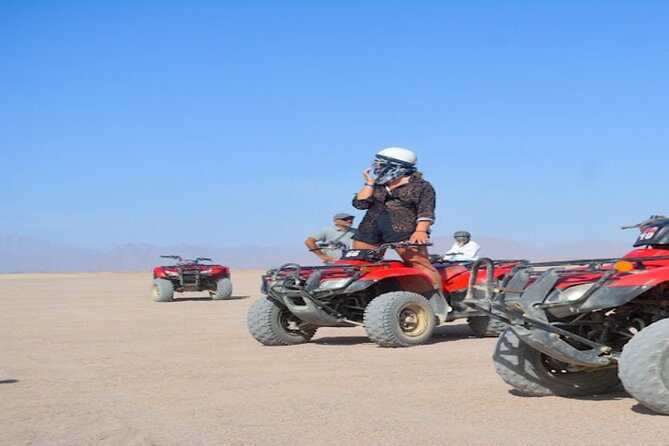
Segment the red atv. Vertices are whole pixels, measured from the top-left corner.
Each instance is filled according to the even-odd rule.
[[[431,278],[425,273],[407,266],[401,261],[382,259],[387,248],[418,246],[404,242],[385,244],[373,250],[349,250],[335,263],[322,266],[302,266],[292,263],[267,272],[262,279],[261,291],[265,294],[250,307],[247,320],[249,331],[263,345],[288,345],[308,342],[314,335],[318,327],[364,326],[370,339],[383,347],[408,347],[426,342],[431,336],[436,325],[466,317],[472,330],[479,336],[497,336],[505,325],[487,313],[463,304],[470,279],[469,268],[471,262],[461,263],[444,262],[439,259],[433,263],[441,274],[443,294],[434,291]],[[478,274],[478,282],[493,283],[521,261],[496,261],[495,267]],[[473,285],[473,294],[482,299],[491,294]]]
[[[493,358],[496,370],[503,380],[523,393],[531,395],[587,396],[605,393],[617,387],[621,382],[630,395],[642,404],[657,412],[669,415],[669,218],[654,216],[642,223],[622,228],[639,227],[641,232],[634,244],[635,249],[620,258],[594,259],[519,264],[505,279],[491,304],[473,301],[472,305],[483,311],[493,310],[492,315],[509,324],[498,340]]]
[[[168,302],[173,300],[174,292],[197,291],[208,291],[213,300],[221,300],[230,299],[232,295],[232,285],[229,268],[224,266],[212,264],[205,264],[200,262],[212,260],[209,258],[199,257],[194,260],[183,259],[176,255],[164,255],[163,258],[171,258],[177,261],[176,265],[154,267],[153,274],[152,296],[156,302]]]

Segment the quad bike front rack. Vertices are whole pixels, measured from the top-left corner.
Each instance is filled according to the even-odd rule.
[[[305,322],[320,325],[339,325],[346,324],[358,326],[363,324],[348,319],[322,301],[318,297],[325,297],[340,294],[363,274],[359,267],[337,265],[338,269],[353,273],[350,278],[339,287],[326,289],[317,289],[324,270],[334,266],[328,265],[309,268],[315,270],[305,280],[302,276],[300,264],[290,263],[281,266],[272,274],[272,283],[267,289],[267,295],[283,304],[295,315]],[[279,278],[282,273],[283,277]]]

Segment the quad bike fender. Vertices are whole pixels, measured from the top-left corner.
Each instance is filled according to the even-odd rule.
[[[390,287],[397,289],[399,283],[399,289],[406,291],[410,291],[425,296],[428,300],[435,314],[442,324],[447,318],[450,307],[443,294],[435,291],[432,279],[428,275],[410,268],[404,269],[395,269],[367,274],[354,282],[346,288],[346,293],[352,293],[366,289],[375,286],[380,285],[382,290],[384,280],[396,282]]]
[[[439,270],[442,277],[442,283],[444,288],[450,291],[466,290],[468,288],[470,280],[470,270],[461,266],[456,267],[446,268]],[[488,274],[485,269],[477,270],[476,280],[475,284],[484,284],[488,279]],[[509,272],[510,268],[501,268],[495,267],[493,269],[492,278],[499,279]]]
[[[347,291],[351,292],[363,289],[357,287],[353,290],[353,285],[359,285],[366,284],[365,288],[391,280],[399,283],[399,289],[416,293],[425,296],[428,300],[435,314],[439,319],[442,324],[447,318],[450,307],[443,294],[436,291],[431,277],[426,274],[411,268],[383,271],[365,276],[360,280],[349,287]],[[373,279],[368,276],[374,276]],[[398,287],[395,284],[393,288]]]
[[[467,287],[469,280],[469,270],[460,264],[443,264],[436,267],[441,277],[442,283],[442,287],[449,290],[459,290]]]
[[[217,265],[212,265],[210,269],[211,271],[211,277],[214,278],[218,279],[228,277],[230,276],[230,272],[229,267]],[[205,270],[207,269],[203,269],[203,271]]]
[[[620,277],[611,287],[626,287],[638,285],[650,288],[669,281],[669,266],[649,269]]]
[[[157,268],[154,268],[153,273],[154,279],[157,278],[167,278],[167,275],[163,269],[159,267],[155,267]]]
[[[362,289],[386,280],[391,279],[398,281],[402,290],[423,294],[428,291],[433,290],[432,278],[427,274],[412,268],[393,268],[391,269],[385,269],[371,272],[362,276],[358,281],[365,282],[366,286]]]

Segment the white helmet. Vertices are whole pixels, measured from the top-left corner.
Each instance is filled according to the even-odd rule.
[[[415,165],[417,161],[417,157],[415,153],[409,149],[398,147],[390,147],[384,149],[377,153],[376,157],[379,158],[391,161],[396,161],[402,164],[411,165],[411,166]]]

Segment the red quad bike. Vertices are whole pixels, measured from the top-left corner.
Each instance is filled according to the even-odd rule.
[[[498,340],[493,357],[495,369],[503,380],[523,393],[534,396],[556,395],[569,397],[588,396],[605,393],[617,387],[621,382],[628,393],[644,406],[658,413],[669,415],[669,219],[662,216],[653,216],[644,222],[623,228],[639,227],[641,232],[634,244],[635,249],[620,258],[594,259],[518,264],[497,289],[492,303],[473,301],[472,305],[483,311],[492,311],[492,315],[509,324]],[[473,264],[474,272],[484,261]]]
[[[263,276],[261,290],[264,295],[251,306],[247,319],[248,328],[253,337],[264,345],[288,345],[305,343],[313,337],[318,327],[340,327],[363,326],[371,340],[383,347],[407,347],[421,344],[429,340],[436,325],[466,317],[472,330],[479,336],[497,336],[506,325],[484,312],[462,303],[470,280],[468,263],[434,262],[441,275],[443,295],[434,290],[431,278],[424,272],[407,266],[400,260],[382,260],[387,248],[418,246],[404,242],[385,244],[376,249],[366,250],[350,250],[332,264],[321,266],[302,266],[290,263],[269,271]],[[512,269],[520,261],[497,261],[494,268],[479,274],[478,282],[494,282]],[[496,277],[490,276],[494,270]]]
[[[173,301],[174,292],[197,291],[208,291],[213,300],[221,300],[230,299],[232,295],[232,285],[229,268],[224,266],[212,264],[205,264],[200,262],[212,260],[209,258],[199,257],[194,260],[183,259],[176,255],[164,255],[163,258],[171,258],[177,261],[176,265],[154,267],[153,274],[152,296],[156,302],[168,302]]]

